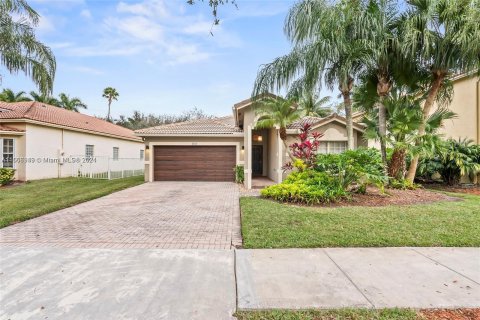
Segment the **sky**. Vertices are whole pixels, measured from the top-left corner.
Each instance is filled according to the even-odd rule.
[[[37,33],[39,39],[53,49],[57,62],[57,69],[54,87],[54,97],[63,92],[82,99],[88,106],[84,113],[99,116],[106,116],[107,104],[102,95],[103,89],[108,86],[116,88],[120,98],[112,104],[112,114],[116,119],[120,114],[129,115],[135,109],[145,113],[164,114],[178,113],[196,107],[211,115],[230,115],[233,104],[249,97],[259,67],[279,56],[288,53],[290,46],[283,33],[283,21],[294,0],[237,0],[238,8],[228,4],[219,8],[220,26],[212,26],[213,19],[208,5],[199,1],[193,6],[186,4],[186,0],[100,0],[30,0],[29,4],[42,15]],[[2,74],[2,88],[28,92],[36,89],[35,85],[22,74],[13,75]]]

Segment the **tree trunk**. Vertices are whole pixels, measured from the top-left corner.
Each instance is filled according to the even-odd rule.
[[[288,155],[292,162],[296,160],[295,159],[291,153],[291,152],[287,144],[286,139],[287,141],[287,137],[286,128],[285,127],[281,127],[279,130],[279,136],[283,143],[286,151]],[[282,154],[282,160],[283,158],[283,152]]]
[[[350,92],[342,92],[344,103],[346,119],[347,140],[347,144],[348,150],[353,150],[355,146],[354,145],[353,127],[352,110],[352,104],[350,96]]]
[[[348,150],[353,150],[355,146],[354,145],[353,129],[352,108],[351,96],[351,92],[353,88],[354,80],[351,76],[347,76],[347,78],[339,84],[339,89],[343,97],[344,103],[345,112],[346,120],[347,138],[347,142]]]
[[[389,176],[398,180],[403,180],[405,174],[406,168],[406,162],[405,164],[406,156],[406,150],[404,149],[394,149],[388,168],[388,174]]]
[[[377,93],[379,97],[379,102],[377,103],[378,113],[378,125],[379,131],[382,162],[386,173],[388,167],[386,151],[386,143],[387,123],[387,119],[386,108],[384,104],[384,100],[390,91],[391,87],[391,84],[388,79],[388,76],[383,73],[379,73],[377,76]]]
[[[110,114],[111,100],[109,100],[108,104],[108,108],[107,121],[110,121]]]
[[[421,137],[425,135],[426,123],[440,88],[444,79],[445,79],[446,73],[441,71],[437,71],[433,73],[434,78],[431,84],[429,92],[424,104],[422,112],[422,121],[419,127],[418,132],[418,136]],[[412,158],[406,178],[410,182],[414,182],[419,159],[419,155],[416,155]],[[417,140],[416,145],[418,146],[420,142]]]

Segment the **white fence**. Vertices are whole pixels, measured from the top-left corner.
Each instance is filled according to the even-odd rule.
[[[115,159],[108,157],[96,157],[86,158],[82,156],[77,157],[78,161],[70,164],[71,168],[71,176],[76,177],[83,177],[97,179],[116,179],[134,176],[140,176],[144,174],[144,160],[137,158],[121,158]],[[71,158],[75,158],[75,156]]]

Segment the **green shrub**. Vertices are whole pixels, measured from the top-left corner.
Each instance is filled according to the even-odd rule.
[[[282,183],[265,188],[261,191],[261,195],[264,197],[273,199],[278,201],[285,202],[308,204],[316,204],[334,202],[348,197],[349,193],[345,190],[339,180],[335,177],[323,172],[308,169],[301,172],[292,172]]]
[[[244,181],[244,166],[240,165],[236,165],[234,169],[235,173],[235,179],[236,183],[243,183]]]
[[[459,183],[462,176],[468,176],[472,179],[474,175],[480,173],[480,145],[474,145],[471,140],[457,140],[449,139],[442,145],[434,155],[428,158],[421,159],[418,168],[417,177],[421,177],[431,179],[432,175],[436,173],[439,173],[446,184],[453,185]]]
[[[0,168],[0,185],[6,185],[12,182],[14,177],[15,171],[14,169],[8,168]]]
[[[418,185],[405,179],[400,180],[392,178],[389,181],[389,187],[394,189],[405,190],[414,190],[420,187],[420,185]]]
[[[388,180],[383,168],[380,152],[376,149],[372,148],[358,148],[360,149],[346,151],[340,154],[319,154],[317,157],[317,164],[315,170],[326,173],[337,178],[345,190],[365,192],[368,185],[375,185],[383,190],[383,186],[387,183]]]

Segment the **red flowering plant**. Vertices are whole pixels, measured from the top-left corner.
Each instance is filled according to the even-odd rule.
[[[300,134],[298,135],[299,141],[292,144],[289,147],[292,155],[295,159],[292,164],[291,161],[285,164],[282,168],[284,171],[291,170],[296,167],[299,171],[303,171],[306,169],[314,169],[316,162],[316,156],[318,149],[320,145],[320,138],[325,134],[313,131],[312,133],[310,124],[305,124],[301,130]]]

